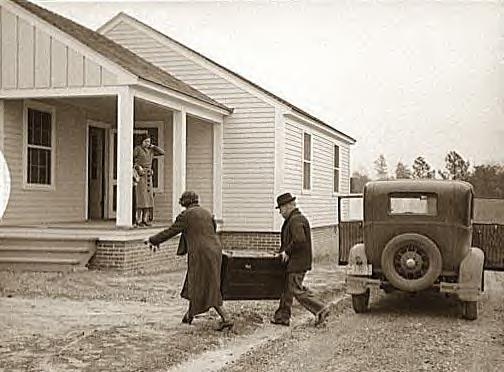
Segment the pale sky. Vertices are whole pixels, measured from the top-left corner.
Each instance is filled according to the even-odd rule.
[[[399,160],[410,166],[416,156],[422,155],[435,168],[444,168],[444,155],[454,149],[473,164],[504,161],[504,1],[331,1],[301,2],[229,1],[97,2],[39,0],[35,2],[93,29],[97,28],[121,10],[192,48],[357,139],[351,151],[351,171],[365,169],[374,177],[373,162],[380,153],[384,154],[391,172]]]

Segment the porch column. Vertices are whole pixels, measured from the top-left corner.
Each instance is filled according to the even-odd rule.
[[[223,122],[217,124],[213,124],[213,212],[216,220],[222,220],[222,163],[223,141]]]
[[[132,227],[132,180],[133,174],[132,170],[133,164],[133,139],[134,117],[134,94],[130,88],[126,88],[118,94],[117,107],[117,167],[117,196],[116,227]]]
[[[175,111],[173,115],[173,141],[172,150],[173,152],[172,157],[173,165],[172,208],[172,220],[175,220],[176,216],[181,212],[182,208],[179,203],[179,199],[181,195],[185,190],[186,186],[186,156],[187,138],[186,115],[185,109],[180,111]]]

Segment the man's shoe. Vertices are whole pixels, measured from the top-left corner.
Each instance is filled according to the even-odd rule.
[[[277,319],[273,319],[269,321],[272,322],[270,323],[277,325],[290,326],[290,321],[288,320],[281,320]]]
[[[324,323],[329,315],[330,315],[330,310],[329,305],[327,305],[317,314],[316,319],[314,325],[317,326]]]

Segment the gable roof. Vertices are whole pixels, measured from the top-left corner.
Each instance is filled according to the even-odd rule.
[[[209,58],[187,46],[148,25],[124,12],[120,12],[115,16],[99,28],[98,27],[98,32],[119,18],[125,18],[141,26],[179,46],[194,54],[208,62],[230,74],[282,104],[290,108],[295,112],[304,116],[324,126],[330,130],[344,137],[352,143],[357,142],[354,138],[336,129],[330,125],[312,115],[298,107],[292,104],[280,97],[272,93],[237,73],[223,66]]]
[[[129,72],[146,81],[154,83],[187,96],[191,97],[232,113],[232,110],[178,79],[132,52],[97,32],[87,28],[71,20],[25,0],[9,0],[20,6],[32,14],[41,19],[74,38],[81,43],[92,49]]]

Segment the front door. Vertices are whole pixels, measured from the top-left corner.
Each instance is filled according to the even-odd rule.
[[[88,219],[104,219],[105,209],[105,179],[104,175],[105,171],[105,139],[106,133],[104,128],[90,126],[88,136],[89,145],[88,152]]]

